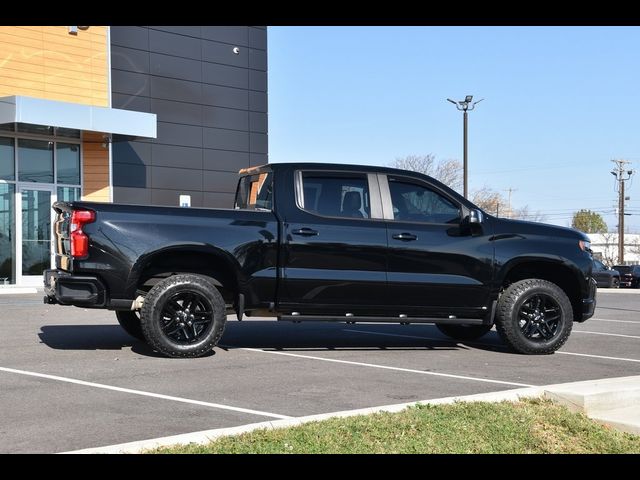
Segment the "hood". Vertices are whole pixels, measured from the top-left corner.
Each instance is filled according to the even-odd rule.
[[[582,240],[590,242],[589,237],[584,233],[573,228],[565,227],[542,223],[492,217],[496,229],[504,233],[511,233],[528,234],[543,235]]]

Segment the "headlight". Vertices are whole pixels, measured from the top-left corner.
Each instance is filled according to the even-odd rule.
[[[580,240],[579,243],[579,248],[583,251],[587,251],[585,252],[591,253],[591,243],[588,241]]]

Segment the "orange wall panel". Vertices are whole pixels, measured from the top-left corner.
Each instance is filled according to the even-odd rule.
[[[87,30],[79,30],[77,35],[69,35],[67,26],[0,26],[0,96],[21,95],[99,106],[108,106],[109,86],[107,26],[92,26]]]
[[[110,202],[109,166],[109,153],[108,146],[103,148],[103,135],[99,133],[89,132],[84,132],[82,140],[83,142],[83,195],[82,199],[87,201]]]

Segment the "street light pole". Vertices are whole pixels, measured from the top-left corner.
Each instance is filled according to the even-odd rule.
[[[467,95],[464,100],[459,101],[455,101],[447,97],[448,101],[454,104],[459,111],[463,111],[463,194],[465,198],[468,198],[468,112],[474,109],[476,104],[485,99],[482,99],[472,103],[473,95]]]
[[[468,129],[468,114],[467,109],[464,109],[463,116],[463,194],[464,198],[468,198],[468,134],[467,136]]]

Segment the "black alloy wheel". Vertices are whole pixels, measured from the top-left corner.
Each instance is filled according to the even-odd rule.
[[[496,330],[503,341],[515,352],[526,354],[551,354],[563,345],[570,335],[573,324],[573,307],[565,292],[558,285],[546,280],[533,278],[518,281],[508,286],[502,293],[498,301],[495,319]]]
[[[213,307],[210,301],[198,292],[188,291],[176,293],[165,302],[161,312],[162,323],[161,328],[162,332],[176,343],[188,345],[196,342],[205,336],[207,332],[213,325]]]
[[[226,323],[226,308],[224,299],[209,277],[196,274],[179,274],[167,278],[154,285],[146,296],[141,311],[141,325],[145,338],[151,347],[170,357],[199,357],[210,353],[223,334]]]
[[[550,295],[541,293],[533,295],[523,302],[518,312],[518,324],[521,331],[525,338],[535,342],[545,342],[554,338],[558,333],[558,328],[561,321],[562,313],[560,306]]]

